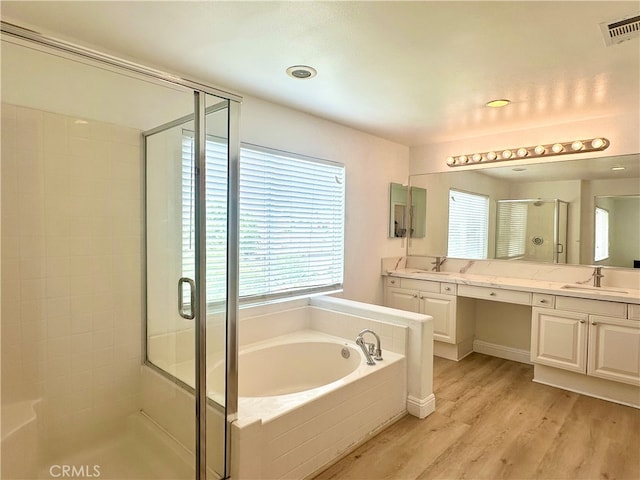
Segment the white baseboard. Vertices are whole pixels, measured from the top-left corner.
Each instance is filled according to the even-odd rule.
[[[473,351],[476,352],[509,360],[516,361],[521,363],[532,364],[530,357],[530,353],[528,350],[524,350],[491,343],[480,340],[473,340]]]
[[[407,411],[412,415],[421,419],[429,415],[435,411],[435,396],[436,395],[432,394],[427,397],[423,399],[419,399],[408,394],[407,401]]]

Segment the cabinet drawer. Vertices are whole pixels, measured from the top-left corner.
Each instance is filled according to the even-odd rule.
[[[555,304],[555,297],[554,295],[534,293],[532,299],[532,305],[535,306],[547,308],[554,308]]]
[[[628,307],[628,318],[632,320],[640,320],[640,305],[636,304],[629,304]]]
[[[401,279],[396,277],[385,277],[385,284],[386,286],[395,287],[400,287],[401,281]]]
[[[427,281],[421,280],[402,278],[401,281],[401,287],[406,289],[410,289],[417,290],[424,292],[436,293],[440,293],[440,283],[438,282]]]
[[[441,283],[440,286],[440,293],[445,294],[456,295],[457,291],[456,284],[448,283]]]
[[[531,305],[531,293],[527,292],[508,290],[498,288],[484,287],[465,285],[458,285],[458,295],[461,296],[497,301],[501,302],[527,305]]]
[[[611,317],[626,318],[627,316],[627,304],[623,303],[605,301],[589,299],[570,297],[556,296],[556,309],[587,313],[597,315],[602,315]]]

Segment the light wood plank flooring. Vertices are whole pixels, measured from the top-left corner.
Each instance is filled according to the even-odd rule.
[[[623,479],[640,480],[640,410],[534,383],[532,366],[475,353],[458,362],[434,358],[434,389],[436,396],[436,411],[423,421],[408,415],[317,476],[316,480],[339,479],[518,479]]]

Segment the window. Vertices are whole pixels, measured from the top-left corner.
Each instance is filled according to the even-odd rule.
[[[314,292],[334,290],[342,287],[343,276],[345,171],[343,165],[243,144],[240,153],[239,249],[239,281],[240,297],[248,300],[267,299]],[[225,299],[226,221],[226,146],[208,139],[206,148],[207,170],[215,172],[207,177],[207,294],[208,302]],[[191,137],[185,136],[183,143],[183,274],[190,277],[194,268],[194,254],[190,240],[193,236],[191,228],[193,214],[189,199],[191,195]]]
[[[609,212],[603,208],[595,207],[595,238],[594,261],[601,261],[607,259],[609,256]]]
[[[487,259],[489,200],[487,196],[464,192],[451,189],[449,195],[448,256],[456,258]]]
[[[496,250],[496,258],[503,259],[510,259],[522,257],[525,253],[525,247],[527,214],[528,204],[524,202],[505,201],[497,203]]]

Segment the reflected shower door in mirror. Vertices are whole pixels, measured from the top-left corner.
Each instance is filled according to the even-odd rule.
[[[549,200],[539,200],[497,200],[496,205],[496,243],[495,258],[509,260],[525,260],[541,262],[566,263],[567,214],[568,210],[568,203],[557,199]]]
[[[426,226],[425,222],[426,218],[426,191],[422,188],[410,188],[409,191],[407,186],[395,183],[390,183],[389,230],[389,237],[407,237],[407,231],[412,238],[423,238],[425,235]],[[409,203],[410,207],[406,208]]]
[[[557,255],[546,255],[543,260],[538,255],[514,254],[512,241],[512,251],[506,253],[501,250],[498,258],[508,257],[515,261],[528,260],[590,265],[594,263],[622,267],[633,267],[640,254],[629,245],[640,246],[637,236],[638,226],[632,233],[628,230],[640,224],[640,210],[631,199],[640,197],[640,153],[618,156],[525,165],[488,167],[441,173],[410,175],[409,186],[425,189],[427,198],[425,215],[426,235],[422,238],[413,238],[408,242],[407,255],[440,256],[452,250],[448,233],[453,230],[449,223],[449,193],[451,189],[486,196],[489,200],[487,251],[486,258],[496,258],[497,206],[499,200],[559,199],[566,203],[566,239],[548,241],[547,234],[526,233],[526,241],[534,247],[534,241],[542,244],[535,247],[556,245]],[[596,255],[596,197],[625,197],[627,203],[618,202],[615,208],[616,215],[615,222],[612,213],[609,222],[608,252],[604,257],[602,251],[602,241],[598,239],[598,251]],[[501,230],[514,230],[519,227],[503,219]],[[606,200],[609,204],[601,209],[612,209],[613,200]],[[564,215],[563,206],[556,215]],[[461,255],[460,258],[472,258]]]

